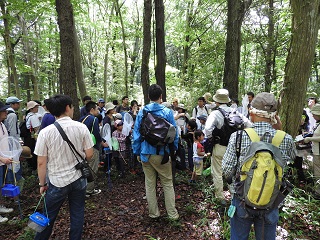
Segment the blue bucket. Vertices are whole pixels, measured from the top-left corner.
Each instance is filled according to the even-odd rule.
[[[7,197],[14,197],[19,195],[20,193],[20,187],[18,186],[16,186],[12,184],[6,184],[2,187],[1,192],[2,190],[2,196]]]
[[[42,232],[49,224],[49,219],[45,216],[44,215],[39,213],[40,212],[36,212],[31,215],[30,215],[28,223],[28,227],[29,227],[36,231],[37,232]]]

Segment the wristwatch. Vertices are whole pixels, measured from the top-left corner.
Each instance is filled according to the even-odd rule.
[[[44,187],[48,185],[47,182],[42,185],[39,183],[39,185],[40,187]]]

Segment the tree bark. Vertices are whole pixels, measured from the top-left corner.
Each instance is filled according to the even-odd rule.
[[[127,96],[129,95],[128,88],[128,57],[126,43],[125,27],[124,25],[122,16],[121,11],[119,5],[119,0],[115,0],[116,2],[116,10],[118,13],[120,21],[121,26],[122,38],[122,42],[124,54],[125,72],[124,76],[125,86],[125,95]]]
[[[317,40],[320,21],[320,0],[291,0],[291,5],[293,14],[292,17],[292,31],[291,42],[286,64],[285,69],[284,86],[283,90],[282,105],[280,109],[280,113],[283,125],[283,129],[288,133],[294,137],[296,136],[301,119],[302,110],[305,101],[307,86],[314,57],[315,49]]]
[[[85,85],[83,73],[81,58],[80,47],[79,40],[75,26],[74,24],[74,54],[75,60],[74,58],[75,66],[75,70],[77,82],[81,99],[85,96],[87,95],[86,85]]]
[[[152,6],[152,0],[144,0],[144,5],[143,26],[143,48],[142,53],[141,74],[141,81],[144,98],[144,104],[150,103],[149,102],[148,93],[148,89],[150,85],[149,72],[149,62],[151,46],[151,28]]]
[[[166,99],[166,94],[165,73],[166,63],[165,42],[164,21],[164,7],[163,0],[155,0],[155,10],[156,32],[156,62],[155,73],[157,84],[161,87],[163,91],[162,95],[162,99],[165,103]]]
[[[61,47],[60,52],[61,56],[60,73],[59,78],[64,94],[68,95],[72,98],[74,106],[74,119],[79,119],[80,115],[79,107],[79,103],[77,93],[77,88],[75,68],[74,57],[74,31],[74,27],[73,8],[70,0],[56,0],[56,10],[58,14],[58,23],[60,31],[60,43]]]
[[[29,70],[27,74],[28,81],[31,80],[33,87],[32,85],[33,95],[33,99],[41,100],[40,99],[38,88],[38,83],[36,75],[36,72],[34,68],[33,55],[31,51],[28,35],[28,32],[26,27],[26,23],[23,17],[19,17],[19,20],[22,30],[23,37],[22,40],[26,56],[26,65],[29,66]]]
[[[9,80],[12,76],[14,82],[15,88],[15,90],[14,95],[15,95],[20,99],[21,97],[18,76],[15,64],[15,60],[13,47],[11,41],[10,33],[10,29],[8,20],[9,14],[6,8],[5,1],[0,1],[0,6],[3,19],[4,29],[3,37],[4,39],[8,61],[10,73],[9,72],[8,78]]]
[[[271,90],[271,86],[273,79],[272,73],[273,73],[272,69],[274,69],[275,62],[272,60],[274,60],[273,56],[275,53],[274,34],[274,0],[269,0],[268,17],[269,20],[268,25],[268,36],[266,52],[266,57],[265,76],[265,92],[270,92]]]
[[[225,61],[223,83],[223,87],[229,90],[229,95],[233,98],[238,98],[239,80],[240,53],[241,49],[241,28],[244,16],[246,12],[251,4],[252,0],[228,0],[228,11],[227,30],[227,34],[225,56]]]

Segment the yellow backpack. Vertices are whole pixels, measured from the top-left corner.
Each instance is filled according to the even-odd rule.
[[[270,143],[262,141],[261,140],[267,133],[260,138],[253,128],[244,129],[248,135],[252,142],[246,154],[240,169],[240,182],[242,186],[240,197],[244,199],[246,204],[254,208],[261,209],[269,209],[273,208],[274,202],[279,193],[283,178],[283,171],[285,164],[282,160],[281,152],[279,146],[283,140],[286,133],[282,131],[278,130]]]

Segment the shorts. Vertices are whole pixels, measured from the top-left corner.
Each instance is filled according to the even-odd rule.
[[[203,159],[199,158],[193,158],[194,168],[194,172],[195,172],[197,176],[201,176],[203,171]]]

